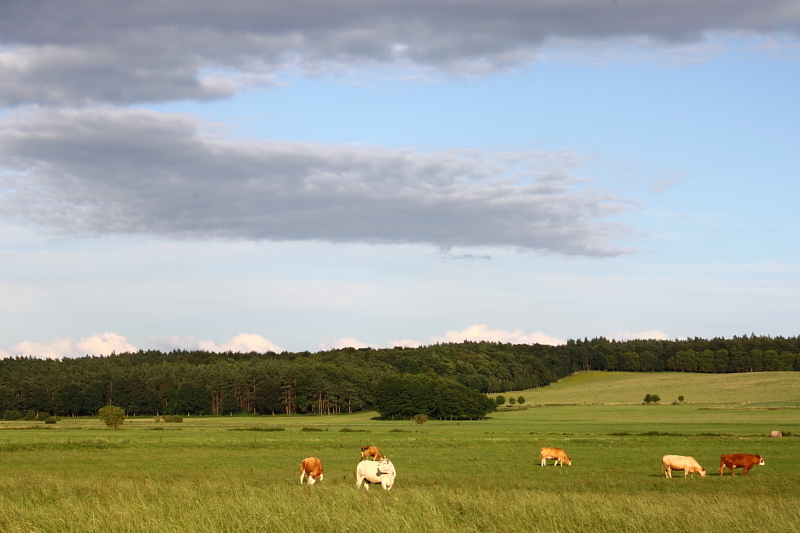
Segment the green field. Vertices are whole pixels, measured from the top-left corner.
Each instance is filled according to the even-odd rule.
[[[800,437],[767,438],[772,429],[800,435],[800,410],[787,407],[798,392],[796,377],[789,373],[763,374],[771,391],[747,373],[736,382],[737,402],[719,405],[717,396],[723,388],[717,376],[657,374],[605,374],[611,378],[585,373],[545,388],[521,393],[538,406],[498,412],[485,421],[414,423],[371,420],[375,413],[306,417],[189,417],[181,424],[155,423],[151,418],[129,419],[121,430],[107,430],[95,419],[65,419],[49,429],[41,422],[0,422],[0,532],[231,532],[303,531],[416,532],[429,531],[632,532],[800,531]],[[399,474],[393,491],[356,491],[354,471],[362,444],[377,444],[393,461]],[[659,458],[665,454],[693,455],[708,471],[706,479],[662,479]],[[716,470],[720,453],[761,453],[767,465],[754,467],[749,477],[718,477]],[[650,391],[669,401],[664,375],[691,384],[677,393],[696,403],[680,405],[552,405],[583,403],[634,403]],[[325,480],[313,486],[299,486],[298,466],[302,457],[318,456],[325,465]],[[572,467],[538,467],[538,449],[542,446],[563,447],[573,459]],[[705,391],[715,399],[701,404]],[[285,431],[255,431],[278,427]],[[302,431],[309,426],[323,431]]]

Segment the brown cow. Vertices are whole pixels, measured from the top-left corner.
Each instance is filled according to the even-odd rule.
[[[555,466],[561,465],[562,467],[565,463],[569,466],[571,466],[571,460],[564,451],[562,448],[542,447],[540,450],[540,460],[541,466],[545,466],[548,459],[555,460],[554,465]]]
[[[362,446],[361,451],[361,459],[364,460],[371,457],[375,460],[379,460],[384,457],[376,446],[371,445],[367,446]]]
[[[706,470],[699,465],[693,457],[673,455],[666,455],[662,457],[662,473],[668,478],[672,478],[672,471],[684,471],[684,479],[688,476],[693,477],[693,472],[698,472],[703,479],[706,475]]]
[[[300,464],[300,484],[303,484],[305,476],[308,475],[308,484],[313,485],[318,480],[323,480],[323,469],[321,461],[315,457],[309,457],[302,460]]]
[[[759,455],[739,454],[720,455],[719,475],[722,476],[726,467],[729,469],[731,475],[734,475],[734,468],[743,468],[743,473],[749,475],[749,470],[756,465],[765,465],[764,459]]]

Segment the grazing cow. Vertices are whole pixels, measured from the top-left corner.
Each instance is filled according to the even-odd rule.
[[[323,469],[321,461],[315,457],[309,457],[302,460],[300,464],[300,484],[303,484],[305,478],[307,475],[308,484],[313,485],[318,480],[323,480]]]
[[[684,471],[684,478],[690,475],[693,477],[693,472],[698,472],[703,479],[706,475],[706,470],[699,465],[693,457],[673,455],[666,455],[662,457],[662,473],[668,478],[672,478],[672,470]]]
[[[381,484],[384,490],[390,490],[395,480],[396,472],[394,466],[388,458],[384,457],[379,461],[371,461],[363,460],[357,465],[356,476],[356,484],[359,489],[363,483],[368,491],[370,484]]]
[[[379,460],[383,458],[379,450],[376,446],[370,445],[368,446],[362,446],[361,451],[361,459],[364,460],[371,457],[375,460]]]
[[[743,473],[749,475],[749,470],[756,465],[765,465],[764,459],[759,455],[739,454],[720,455],[719,475],[722,476],[725,468],[729,469],[731,475],[734,475],[734,468],[743,468]]]
[[[561,465],[562,467],[565,463],[569,466],[571,466],[571,460],[564,451],[562,448],[543,447],[540,451],[540,463],[543,468],[546,464],[546,460],[555,460],[554,466]]]

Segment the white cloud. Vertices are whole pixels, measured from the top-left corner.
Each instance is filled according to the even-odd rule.
[[[648,330],[635,333],[626,331],[620,331],[610,336],[610,339],[622,341],[631,340],[646,340],[650,339],[661,340],[669,340],[667,334],[659,330]]]
[[[278,353],[284,350],[261,335],[242,333],[218,344],[213,341],[197,339],[190,337],[175,335],[163,337],[150,337],[146,340],[151,348],[167,351],[175,349],[184,350],[202,350],[220,353],[229,351],[246,353],[255,351],[259,353],[272,352]]]
[[[255,351],[256,352],[263,353],[268,351],[277,352],[283,351],[282,349],[270,341],[259,335],[242,333],[229,340],[217,345],[211,341],[198,341],[198,349],[214,352],[225,352],[229,351],[246,353]]]
[[[429,342],[437,342],[458,343],[466,340],[471,341],[487,341],[517,344],[539,344],[556,346],[566,344],[565,340],[549,336],[540,331],[525,334],[521,330],[509,331],[498,329],[490,330],[484,325],[473,325],[461,331],[448,331],[442,336],[429,338]]]
[[[318,349],[321,351],[336,349],[340,349],[350,347],[358,349],[361,348],[372,348],[377,349],[382,348],[378,345],[361,342],[354,338],[335,338],[330,337],[319,340]]]
[[[484,325],[473,325],[461,331],[449,331],[441,336],[430,336],[425,343],[411,339],[389,341],[385,346],[387,348],[400,347],[415,348],[438,343],[460,343],[464,341],[486,341],[516,344],[539,344],[555,346],[566,344],[564,340],[547,335],[540,331],[526,334],[520,330],[510,331],[497,329],[491,330]],[[379,349],[384,347],[374,344],[361,342],[354,338],[326,338],[319,341],[318,350],[325,350],[348,347],[361,348],[367,347]]]
[[[28,341],[21,342],[7,350],[0,350],[0,356],[9,357],[18,355],[54,359],[79,357],[87,355],[108,355],[112,353],[135,352],[139,349],[128,342],[124,336],[111,332],[106,332],[95,334],[77,341],[67,338],[58,338],[32,342]]]

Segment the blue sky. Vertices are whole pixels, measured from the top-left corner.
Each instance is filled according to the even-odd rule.
[[[31,11],[24,3],[8,3],[0,29],[0,153],[0,356],[66,357],[133,349],[316,350],[337,346],[391,346],[471,339],[555,343],[578,337],[661,338],[730,336],[739,334],[796,335],[800,308],[799,177],[800,4],[795,1],[686,4],[657,1],[615,4],[613,18],[592,2],[442,2],[325,4],[328,18],[309,15],[324,4],[304,0],[294,8],[244,1],[222,14],[213,2],[184,17],[180,2],[147,2],[137,11],[98,14],[96,1],[73,2],[72,10]]]

